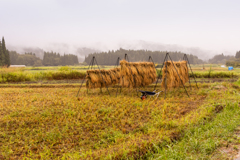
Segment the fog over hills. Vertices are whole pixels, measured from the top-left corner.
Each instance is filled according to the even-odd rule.
[[[97,53],[102,51],[96,49],[83,47],[72,47],[71,45],[63,44],[56,44],[54,45],[50,45],[44,48],[34,47],[24,47],[18,46],[8,45],[8,50],[12,51],[16,51],[18,53],[23,54],[27,52],[30,52],[35,53],[36,56],[42,59],[43,59],[44,51],[47,52],[54,52],[62,54],[60,55],[67,54],[73,54],[78,56],[78,58],[79,62],[83,62],[85,58],[85,56],[91,53]]]
[[[98,43],[84,46],[84,45],[79,46],[77,45],[72,45],[64,43],[52,43],[42,47],[25,47],[19,46],[9,45],[6,47],[10,50],[16,51],[21,54],[23,54],[26,52],[32,52],[36,54],[36,56],[42,59],[43,57],[44,51],[60,53],[61,55],[66,54],[73,54],[78,56],[79,60],[79,62],[83,62],[85,57],[86,56],[91,53],[98,53],[103,51],[106,52],[110,50],[116,50],[120,48],[127,49],[139,50],[141,49],[155,51],[179,51],[184,53],[196,55],[199,58],[205,61],[206,61],[214,56],[214,55],[224,53],[224,55],[235,55],[236,51],[224,51],[208,50],[197,47],[188,47],[175,44],[166,44],[140,40],[136,41],[124,41],[110,44]]]
[[[89,1],[85,0],[72,0],[68,1],[64,0],[14,0],[3,0],[1,3],[1,12],[0,16],[1,22],[0,26],[1,30],[1,35],[6,39],[6,45],[9,50],[15,50],[19,53],[30,52],[36,52],[37,56],[42,57],[43,51],[50,52],[57,52],[61,54],[76,54],[81,62],[89,53],[96,52],[106,52],[110,50],[127,49],[145,49],[153,51],[179,51],[195,55],[206,61],[217,54],[234,55],[239,50],[240,24],[239,18],[240,12],[240,1],[236,0],[230,1],[220,1],[214,0],[210,1],[172,0],[173,1],[159,0],[148,1],[140,0],[106,0],[102,1],[96,0]]]
[[[196,47],[186,47],[175,44],[168,44],[158,43],[143,41],[136,41],[132,43],[124,44],[125,43],[120,44],[121,47],[125,49],[145,49],[155,51],[179,51],[184,53],[191,54],[198,56],[198,58],[199,58],[206,61],[207,60],[213,57],[214,55],[222,53],[217,51],[206,50]]]

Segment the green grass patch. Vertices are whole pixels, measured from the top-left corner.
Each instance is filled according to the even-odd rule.
[[[146,155],[150,159],[210,159],[225,159],[229,158],[221,154],[212,154],[220,147],[226,146],[223,142],[233,138],[233,133],[240,124],[240,115],[239,102],[232,102],[227,100],[222,104],[217,104],[215,107],[215,114],[214,118],[209,117],[208,119],[203,119],[196,125],[192,126],[186,130],[184,132],[181,139],[170,143],[168,143],[163,146],[161,145],[159,146],[155,145],[154,150]]]
[[[190,77],[194,77],[195,75],[195,78],[235,78],[239,76],[237,74],[233,72],[231,72],[225,71],[227,72],[220,71],[222,72],[216,71],[210,71],[206,72],[194,72],[194,76],[192,73],[190,73]]]
[[[31,73],[21,71],[13,72],[3,72],[0,76],[0,83],[17,82],[35,81],[52,80],[63,80],[70,79],[68,80],[75,79],[82,79],[84,78],[86,74],[83,72],[81,72],[73,70],[64,70],[64,69],[60,71],[48,71],[42,72],[44,71]]]

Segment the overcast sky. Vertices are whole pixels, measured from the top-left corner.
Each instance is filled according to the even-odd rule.
[[[30,47],[39,47],[43,48],[52,45],[57,45],[61,44],[74,46],[102,48],[115,49],[122,43],[129,43],[140,40],[157,43],[166,44],[175,44],[188,47],[199,47],[203,49],[221,51],[228,51],[234,53],[240,49],[240,0],[0,0],[0,36],[4,36],[7,44],[12,45]]]

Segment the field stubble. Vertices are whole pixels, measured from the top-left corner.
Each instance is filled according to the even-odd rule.
[[[32,158],[53,159],[58,157],[75,159],[98,158],[116,159],[125,157],[140,158],[150,151],[154,145],[162,146],[165,142],[169,142],[180,137],[184,130],[190,125],[196,124],[202,119],[211,116],[214,112],[214,107],[210,106],[224,98],[224,94],[229,91],[227,87],[215,87],[218,85],[201,84],[199,91],[195,88],[192,90],[188,87],[191,96],[189,99],[185,94],[183,88],[169,91],[166,100],[161,96],[157,99],[148,99],[144,101],[137,97],[135,91],[128,89],[124,89],[122,93],[117,97],[108,95],[104,88],[103,93],[99,93],[99,89],[93,89],[87,95],[85,89],[80,92],[80,96],[76,98],[77,88],[50,88],[46,87],[40,88],[1,88],[0,93],[0,150],[3,157],[17,159],[25,157]],[[115,96],[116,88],[109,91]]]

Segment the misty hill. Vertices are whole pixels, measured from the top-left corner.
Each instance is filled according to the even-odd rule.
[[[83,47],[81,48],[77,48],[76,52],[77,54],[78,55],[83,56],[87,56],[88,54],[101,52],[102,51],[90,48]]]
[[[220,53],[217,51],[206,50],[196,47],[187,47],[174,44],[168,44],[158,43],[146,41],[139,40],[137,41],[127,41],[121,42],[114,44],[108,43],[110,44],[104,44],[104,43],[88,45],[88,47],[82,46],[78,46],[70,44],[61,43],[57,44],[49,44],[43,49],[42,49],[38,47],[18,47],[10,45],[8,45],[8,49],[10,50],[14,50],[21,54],[28,53],[35,53],[36,57],[43,59],[44,50],[49,52],[53,51],[59,53],[61,54],[59,55],[64,55],[64,53],[70,53],[78,56],[78,61],[82,63],[87,55],[94,53],[107,52],[113,50],[118,50],[119,48],[123,48],[129,50],[141,50],[162,51],[166,51],[173,52],[178,51],[182,53],[191,54],[196,56],[200,59],[202,59],[206,61],[211,58],[213,58],[214,55],[218,55]],[[224,54],[234,54],[231,52],[223,51]]]
[[[8,50],[13,51],[14,51],[19,54],[32,53],[34,53],[36,57],[41,58],[39,59],[43,59],[44,50],[38,47],[19,47],[11,45],[8,45]]]
[[[37,58],[43,59],[44,53],[45,51],[49,51],[49,52],[53,51],[59,53],[60,55],[64,55],[64,53],[71,53],[75,55],[77,55],[78,59],[79,62],[83,62],[85,58],[85,56],[91,53],[97,53],[102,51],[96,49],[84,47],[71,47],[70,45],[64,44],[64,47],[61,47],[62,44],[58,44],[58,45],[51,46],[51,45],[47,47],[44,50],[38,47],[20,47],[9,45],[8,44],[8,49],[12,51],[16,51],[18,54],[22,54],[23,55],[26,53],[34,53]]]
[[[92,57],[95,56],[99,65],[115,65],[117,61],[118,56],[119,57],[122,59],[124,58],[125,53],[127,53],[129,58],[129,61],[133,62],[140,61],[148,61],[149,56],[151,56],[153,58],[154,62],[159,63],[161,64],[163,61],[167,52],[168,51],[159,51],[139,50],[128,50],[120,48],[119,50],[113,51],[104,52],[98,53],[88,54],[90,55],[86,56],[85,61],[86,63],[90,64]],[[172,59],[172,60],[177,61],[182,60],[184,53],[180,52],[169,52]],[[189,56],[189,54],[187,55],[191,64],[201,64],[204,62],[200,59],[197,58],[199,57],[190,54]]]
[[[61,54],[59,55],[64,55],[64,53],[70,53],[78,56],[78,58],[79,62],[83,62],[86,56],[92,53],[108,52],[110,50],[118,50],[119,48],[123,48],[129,50],[141,50],[162,51],[167,51],[172,52],[179,51],[183,53],[190,54],[197,56],[198,58],[203,60],[205,61],[220,53],[217,51],[206,50],[196,47],[187,47],[174,44],[168,44],[158,43],[146,41],[139,40],[137,41],[127,41],[115,43],[104,44],[104,43],[88,45],[88,47],[82,46],[78,46],[71,44],[62,43],[56,44],[49,44],[44,47],[44,49],[42,49],[38,47],[22,47],[10,45],[8,45],[8,49],[16,51],[21,54],[33,52],[38,57],[42,59],[43,59],[44,50],[49,52],[53,51],[59,53]],[[221,51],[225,54],[235,54],[229,51]]]
[[[118,45],[119,46],[118,48],[130,49],[137,50],[142,50],[161,51],[173,51],[171,52],[179,51],[183,53],[190,54],[194,55],[201,59],[205,60],[205,61],[217,54],[219,54],[220,53],[216,51],[206,50],[196,47],[187,47],[175,44],[168,44],[158,43],[146,41],[139,40],[139,41],[124,42]],[[229,54],[228,52],[227,54]]]

